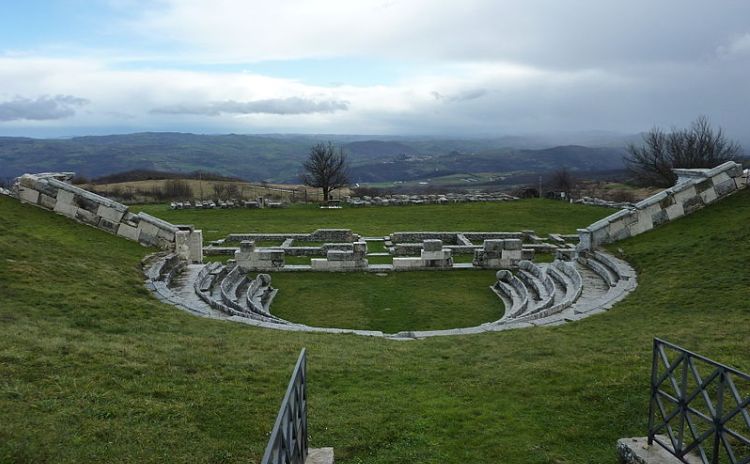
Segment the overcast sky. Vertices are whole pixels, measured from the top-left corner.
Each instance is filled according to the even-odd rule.
[[[734,137],[746,139],[750,126],[750,0],[718,0],[524,0],[296,0],[255,1],[251,0],[27,0],[4,2],[0,19],[0,134],[49,136],[141,131],[177,130],[204,133],[321,133],[463,135],[501,135],[595,130],[636,132],[659,126],[683,126],[703,113]]]

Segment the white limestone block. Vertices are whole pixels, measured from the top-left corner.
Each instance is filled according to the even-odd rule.
[[[420,258],[410,257],[394,257],[393,262],[394,270],[410,270],[419,269],[423,267],[422,261]]]
[[[121,221],[125,213],[124,211],[120,211],[116,209],[103,205],[99,205],[97,211],[97,215],[105,219],[114,223],[117,223]]]
[[[48,209],[53,210],[56,204],[56,198],[44,194],[40,194],[39,204],[44,207]]]
[[[62,204],[73,205],[75,204],[75,195],[71,192],[64,190],[59,190],[56,197],[58,205]]]
[[[706,190],[700,194],[701,197],[704,203],[707,204],[714,202],[718,197],[714,188],[713,187]]]
[[[520,251],[522,248],[522,240],[520,239],[506,239],[504,244],[504,249],[506,250],[519,251],[519,260],[520,258]]]
[[[21,202],[26,203],[37,204],[39,199],[40,193],[36,190],[26,187],[21,186],[19,189],[19,198]]]
[[[670,221],[674,220],[680,217],[684,216],[684,211],[682,203],[676,203],[676,204],[669,206],[666,210],[667,215]]]
[[[505,261],[507,260],[514,261],[520,261],[522,258],[522,251],[521,249],[515,250],[506,249],[502,251],[501,260]]]
[[[117,231],[117,235],[132,241],[138,241],[139,232],[138,228],[122,223],[121,223]]]
[[[71,203],[61,202],[58,200],[56,203],[54,210],[57,213],[75,219],[77,213],[78,207]]]
[[[442,240],[434,239],[423,240],[423,250],[427,252],[439,251],[443,248],[443,244]]]
[[[452,250],[448,249],[443,250],[435,251],[423,251],[421,254],[421,260],[447,260],[451,258],[452,254]]]
[[[691,183],[686,183],[684,188],[680,189],[679,191],[675,191],[674,196],[676,203],[682,203],[689,200],[697,195],[696,188],[695,190],[695,185]]]

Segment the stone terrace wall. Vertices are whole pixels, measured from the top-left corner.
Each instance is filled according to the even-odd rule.
[[[137,214],[130,213],[127,206],[72,185],[66,182],[72,178],[73,173],[43,173],[39,174],[26,174],[17,179],[14,186],[14,194],[21,202],[35,205],[108,232],[145,245],[173,251],[184,260],[198,263],[202,262],[202,230],[194,230],[192,226],[180,226],[172,224],[142,212]]]
[[[677,184],[632,206],[621,210],[583,229],[578,229],[580,240],[578,250],[591,250],[602,244],[610,243],[646,232],[661,224],[674,220],[715,202],[748,186],[748,176],[743,171],[741,165],[730,161],[712,169],[678,169],[674,171],[679,177]]]

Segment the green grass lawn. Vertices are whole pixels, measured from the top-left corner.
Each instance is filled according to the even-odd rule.
[[[368,241],[366,242],[368,247],[368,252],[373,253],[377,253],[388,252],[388,249],[386,248],[383,240],[379,240],[381,241]]]
[[[365,208],[320,209],[315,205],[296,204],[284,209],[225,209],[203,210],[171,210],[168,205],[141,205],[132,207],[132,211],[144,211],[176,224],[192,224],[203,230],[205,241],[223,238],[230,233],[257,233],[310,232],[320,228],[348,228],[363,236],[381,236],[399,231],[519,231],[525,229],[534,229],[538,234],[555,233],[574,233],[577,228],[588,225],[612,213],[612,209],[574,204],[542,199],[531,199],[511,202],[498,202]]]
[[[330,274],[313,272],[272,274],[273,286],[281,289],[273,303],[273,313],[288,320],[315,326],[367,329],[393,333],[405,330],[426,330],[473,326],[499,319],[504,314],[504,305],[488,287],[495,281],[494,271],[463,270],[452,272],[399,272],[380,277],[374,273],[350,273],[336,275],[333,279]]]
[[[615,440],[646,433],[651,340],[656,335],[746,371],[750,370],[750,192],[744,192],[684,219],[615,245],[639,272],[639,289],[609,312],[564,326],[402,342],[343,335],[289,333],[197,318],[154,299],[144,288],[139,262],[148,249],[55,215],[0,196],[0,462],[259,462],[295,360],[302,346],[309,350],[310,445],[333,446],[339,463],[615,463]],[[526,217],[545,222],[548,230],[565,231],[589,221],[528,211]],[[433,224],[455,224],[456,210],[446,208]],[[501,220],[489,215],[466,215],[478,224]],[[261,227],[250,219],[243,227],[224,225],[233,232]],[[315,229],[303,212],[297,230]],[[291,224],[272,220],[262,227],[285,229]],[[390,231],[404,228],[402,224],[372,226]],[[512,227],[545,229],[539,222]],[[546,201],[529,204],[547,209]]]
[[[310,265],[312,257],[310,256],[285,256],[284,261],[286,265]],[[318,257],[321,258],[323,257]]]

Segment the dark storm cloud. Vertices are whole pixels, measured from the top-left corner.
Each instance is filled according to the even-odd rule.
[[[293,115],[319,113],[332,113],[336,111],[346,111],[350,104],[345,101],[329,100],[319,101],[296,97],[280,99],[268,99],[245,102],[231,101],[213,102],[206,104],[178,104],[153,109],[150,113],[159,114],[180,114],[193,115],[216,116],[223,114],[260,114]]]
[[[0,121],[35,120],[56,120],[74,116],[76,108],[87,104],[89,100],[69,95],[58,95],[54,96],[43,96],[33,99],[21,97],[17,97],[12,100],[4,102],[0,102]]]

